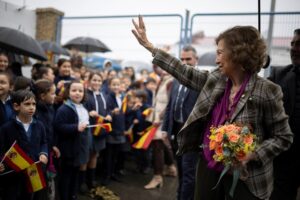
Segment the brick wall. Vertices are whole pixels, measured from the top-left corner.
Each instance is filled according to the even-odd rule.
[[[59,32],[61,29],[59,21],[60,19],[64,14],[64,13],[60,11],[53,8],[38,8],[40,9],[36,9],[36,39],[39,40],[59,41],[60,43],[60,32]]]

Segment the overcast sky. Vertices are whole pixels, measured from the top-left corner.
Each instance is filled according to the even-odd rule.
[[[194,13],[203,12],[256,12],[258,0],[83,0],[11,0],[6,0],[9,2],[20,5],[26,5],[30,9],[34,9],[38,7],[54,7],[65,12],[65,16],[98,15],[109,15],[132,14],[144,13],[149,14],[172,13],[183,13],[187,9]],[[300,0],[276,0],[276,11],[300,11]],[[262,11],[270,11],[270,4],[271,0],[261,0],[261,7]]]
[[[53,7],[65,13],[65,16],[97,16],[120,15],[155,14],[178,14],[185,15],[186,10],[189,10],[192,15],[196,13],[241,12],[257,12],[258,0],[3,0],[22,6],[26,5],[26,9],[32,9],[48,7]],[[84,21],[63,20],[63,29],[61,42],[64,43],[70,39],[77,36],[86,36],[97,37],[111,48],[115,53],[125,55],[131,59],[135,58],[146,58],[150,60],[151,56],[137,44],[130,32],[132,28],[130,19],[125,19],[121,22],[117,21],[98,20]],[[175,20],[156,21],[152,22],[149,18],[145,19],[148,26],[147,29],[150,40],[154,43],[162,43],[173,44],[178,41],[180,31],[179,22]],[[277,0],[275,11],[300,11],[300,0]],[[261,8],[262,12],[269,12],[271,0],[261,0]],[[217,33],[229,27],[222,28],[222,24],[213,25],[220,28],[217,31],[211,28],[207,30],[212,31]],[[248,20],[253,21],[257,26],[257,17]],[[234,22],[237,24],[244,22]],[[207,26],[206,24],[201,26]],[[158,33],[160,36],[158,39]]]

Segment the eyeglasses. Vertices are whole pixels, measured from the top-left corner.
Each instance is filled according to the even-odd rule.
[[[191,61],[193,59],[190,57],[188,58],[181,58],[181,61]]]

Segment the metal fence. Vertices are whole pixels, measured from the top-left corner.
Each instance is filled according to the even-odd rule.
[[[257,13],[198,13],[200,14],[195,14],[191,17],[189,35],[189,43],[193,42],[198,47],[198,51],[200,52],[210,51],[215,49],[215,37],[221,32],[231,27],[238,25],[251,25],[258,28],[258,20]],[[261,13],[261,33],[265,39],[268,46],[268,50],[271,58],[271,65],[282,66],[289,64],[291,62],[289,54],[290,42],[293,36],[293,31],[298,28],[300,28],[300,12],[278,12],[274,13]],[[268,76],[269,71],[261,72],[261,75]],[[273,24],[270,26],[270,20],[273,20]]]
[[[178,14],[143,15],[147,26],[147,34],[153,43],[160,46],[169,45],[173,54],[178,56],[183,45],[190,44],[196,47],[200,55],[210,51],[215,51],[215,37],[221,32],[231,27],[238,25],[250,25],[258,27],[258,13],[197,13],[192,15],[187,11],[185,16]],[[135,40],[131,32],[133,25],[130,23],[132,18],[138,19],[136,15],[127,15],[123,16],[96,16],[74,17],[64,17],[62,20],[62,44],[70,39],[79,36],[87,36],[96,37],[106,44],[117,54],[124,58],[130,59],[151,60],[149,53],[142,49]],[[261,13],[261,32],[267,43],[271,58],[271,65],[286,65],[290,63],[289,51],[291,39],[293,35],[293,30],[300,27],[300,12],[284,12],[266,13]],[[274,20],[272,26],[270,26],[270,20]]]

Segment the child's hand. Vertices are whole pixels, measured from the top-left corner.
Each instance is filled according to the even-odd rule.
[[[153,126],[158,127],[161,123],[162,122],[153,122]]]
[[[104,119],[107,121],[110,121],[111,123],[112,119],[111,115],[107,115]]]
[[[61,154],[59,149],[55,146],[53,146],[52,149],[54,153],[55,158],[60,158]]]
[[[137,132],[137,135],[142,136],[143,134],[143,132]]]
[[[139,120],[138,119],[134,119],[133,122],[134,124],[138,124],[139,122]]]
[[[46,155],[42,154],[39,156],[39,161],[46,165],[48,163],[48,159]]]
[[[140,102],[136,102],[132,109],[135,110],[139,109],[142,105],[142,103]]]
[[[90,117],[96,117],[100,115],[96,112],[98,111],[93,110],[89,112]]]
[[[65,80],[62,80],[58,82],[57,85],[58,90],[59,89],[63,87],[65,82],[63,81]]]
[[[79,132],[83,132],[86,128],[88,124],[84,122],[82,124],[81,122],[78,126],[78,130]]]
[[[5,165],[4,167],[3,163],[0,163],[0,172],[3,172],[5,169]]]
[[[112,113],[115,114],[119,114],[120,113],[120,109],[118,108],[114,108],[116,109],[113,109]]]

